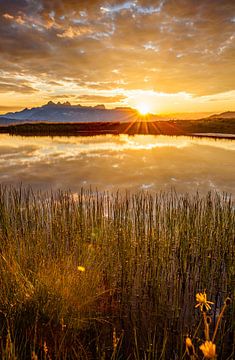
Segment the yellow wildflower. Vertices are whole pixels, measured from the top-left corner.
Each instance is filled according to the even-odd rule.
[[[188,336],[185,341],[186,343],[186,350],[188,355],[191,356],[195,354],[195,352],[193,344],[190,338]]]
[[[116,330],[114,327],[113,332],[113,346],[114,352],[116,350],[118,342],[118,339],[116,335]]]
[[[85,267],[81,266],[77,266],[77,270],[81,272],[85,272]]]
[[[192,347],[192,342],[190,338],[188,336],[186,339],[186,346],[188,347]]]
[[[194,307],[200,307],[201,312],[202,311],[205,311],[211,309],[211,306],[208,304],[214,304],[214,303],[207,300],[207,296],[205,292],[205,291],[202,293],[197,293],[196,296],[196,301],[199,303]]]
[[[204,357],[208,359],[212,359],[216,357],[216,345],[211,341],[204,341],[206,342],[199,347],[200,349],[203,353]]]
[[[48,352],[48,348],[46,342],[47,341],[44,341],[43,350],[44,348],[44,353],[47,354]]]
[[[32,358],[31,356],[32,360],[38,360],[38,356],[36,355],[35,351],[32,351]]]

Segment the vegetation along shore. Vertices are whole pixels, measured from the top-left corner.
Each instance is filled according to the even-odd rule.
[[[198,133],[202,136],[208,133],[218,134],[224,134],[225,137],[233,137],[235,134],[235,119],[212,119],[204,120],[171,120],[167,121],[145,122],[141,121],[135,122],[118,122],[72,123],[58,123],[38,122],[26,123],[4,126],[0,126],[0,133],[8,133],[14,135],[38,135],[43,136],[54,135],[52,136],[61,135],[74,136],[108,134],[126,134],[133,135],[137,134],[166,135],[194,135]]]

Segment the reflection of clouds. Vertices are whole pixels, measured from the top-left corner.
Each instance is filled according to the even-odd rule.
[[[15,166],[20,164],[23,165],[29,163],[27,162],[37,161],[37,147],[28,145],[23,146],[19,147],[11,148],[4,145],[5,146],[0,146],[0,163],[1,167],[10,166]]]
[[[193,144],[209,146],[211,147],[218,148],[226,150],[235,150],[235,140],[217,139],[201,138],[197,139],[194,137],[195,138],[190,138],[190,142]]]
[[[150,136],[136,136],[132,137],[124,136],[116,137],[111,135],[95,137],[51,138],[14,138],[0,135],[0,182],[15,184],[21,182],[31,185],[36,188],[52,189],[61,188],[68,188],[75,191],[81,186],[90,186],[113,190],[120,188],[152,190],[168,189],[174,187],[181,192],[198,190],[204,192],[211,189],[217,189],[221,191],[233,192],[233,182],[234,176],[232,152],[235,148],[232,141],[208,139],[198,139],[186,137]]]
[[[37,157],[53,156],[53,154],[64,158],[78,155],[79,153],[90,152],[105,150],[111,150],[120,151],[130,149],[149,150],[161,147],[166,147],[183,148],[194,145],[202,145],[231,150],[235,150],[235,143],[232,141],[220,139],[219,140],[211,139],[192,138],[183,136],[173,137],[168,136],[140,135],[130,136],[123,134],[119,136],[109,135],[103,135],[88,137],[36,137],[11,137],[7,135],[1,135],[0,140],[1,140],[0,153],[2,153],[2,145],[5,150],[9,147],[9,152],[16,151],[22,152],[24,147],[31,147],[34,152],[37,150]]]
[[[14,156],[22,155],[22,154],[31,156],[38,148],[37,146],[28,145],[24,145],[19,147],[14,147],[7,145],[9,146],[4,145],[0,145],[0,157],[8,156],[8,155],[13,157]],[[1,136],[0,138],[1,140]]]
[[[144,189],[144,190],[152,188],[154,185],[154,183],[150,183],[152,184],[142,184],[140,187],[140,189]]]

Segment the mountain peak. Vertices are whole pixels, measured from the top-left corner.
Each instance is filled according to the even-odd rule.
[[[103,104],[99,104],[95,106],[94,105],[94,109],[106,110],[105,109],[105,105]]]
[[[70,102],[68,101],[63,102],[65,103],[61,103],[59,100],[56,104],[55,102],[50,100],[49,102],[48,100],[48,103],[42,106],[71,106]]]
[[[48,101],[48,103],[44,106],[55,106],[57,104],[52,101]]]
[[[64,106],[71,106],[71,103],[68,101],[67,101],[63,103],[62,103],[59,101],[56,103],[52,101],[48,101],[48,103],[42,106],[61,106],[59,107]]]

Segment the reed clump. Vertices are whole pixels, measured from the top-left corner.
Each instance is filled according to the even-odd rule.
[[[188,335],[188,349],[191,341],[193,347],[203,346],[200,340],[191,336],[197,329],[197,310],[194,303],[195,292],[207,288],[210,301],[198,292],[199,307],[207,312],[204,322],[210,317],[209,331],[216,330],[216,353],[219,359],[232,359],[234,355],[234,301],[223,314],[223,321],[216,327],[224,298],[234,296],[234,206],[230,196],[209,193],[205,196],[193,195],[179,195],[174,192],[153,194],[142,193],[128,194],[95,192],[82,189],[76,194],[64,191],[47,193],[35,192],[28,188],[17,188],[0,186],[0,357],[4,359],[9,342],[13,356],[17,359],[149,359],[181,359],[189,354],[185,351],[185,335]],[[204,351],[213,352],[214,339],[210,335],[207,340],[205,330],[203,336],[208,343],[204,342]]]

